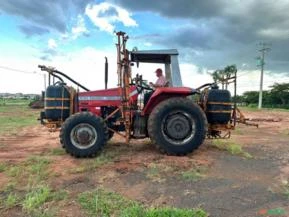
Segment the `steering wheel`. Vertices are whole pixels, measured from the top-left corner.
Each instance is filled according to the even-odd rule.
[[[142,78],[142,76],[139,76],[138,73],[136,77],[132,79],[132,84],[136,86],[138,93],[140,93],[144,90],[148,90],[152,91],[154,89],[148,85]]]
[[[140,84],[137,85],[139,86],[143,89],[148,90],[155,90],[143,80],[141,80]]]

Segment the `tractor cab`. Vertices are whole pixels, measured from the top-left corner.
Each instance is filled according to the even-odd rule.
[[[140,62],[141,63],[156,63],[165,64],[165,76],[166,78],[169,82],[169,86],[176,87],[183,87],[182,82],[179,65],[178,58],[178,51],[175,49],[170,49],[166,50],[147,50],[133,51],[130,53],[131,61],[136,63],[138,67]]]

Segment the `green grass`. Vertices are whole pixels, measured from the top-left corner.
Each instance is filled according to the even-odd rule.
[[[289,201],[289,181],[286,179],[280,181],[282,182],[278,185],[274,184],[274,185],[268,188],[268,191],[274,194],[277,194],[285,196],[287,200],[288,199]]]
[[[204,210],[200,209],[182,209],[166,207],[162,208],[147,208],[140,204],[134,201],[132,201],[116,193],[102,189],[96,189],[96,190],[88,192],[81,193],[78,198],[78,200],[81,206],[86,212],[88,216],[95,217],[99,216],[104,217],[116,216],[123,217],[135,217],[133,216],[142,217],[204,217],[208,216]]]
[[[116,153],[118,151],[103,150],[99,155],[92,159],[88,159],[84,161],[81,161],[81,162],[80,166],[74,168],[69,170],[68,172],[72,174],[82,173],[92,171],[106,164],[112,163],[119,155],[120,154]]]
[[[26,216],[36,216],[34,217],[45,216],[50,217],[55,215],[57,208],[57,204],[59,201],[67,199],[67,192],[63,190],[54,191],[46,184],[38,184],[40,185],[29,186],[25,191],[21,190],[16,190],[15,185],[7,187],[6,189],[1,192],[0,197],[0,209],[4,210],[12,208],[17,206],[21,207]]]
[[[1,200],[4,209],[8,209],[13,207],[17,205],[21,205],[24,211],[28,213],[31,216],[43,216],[47,211],[38,208],[48,200],[63,198],[63,191],[52,192],[50,188],[45,184],[49,176],[48,169],[49,164],[50,160],[44,157],[38,156],[31,156],[26,160],[16,165],[10,165],[6,164],[3,169],[6,174],[10,179],[5,189],[1,189],[1,193],[3,193]]]
[[[0,163],[0,173],[3,172],[4,172],[8,169],[8,165],[5,163]]]
[[[50,205],[52,202],[56,203],[67,198],[67,192],[63,190],[53,191],[46,183],[41,185],[36,185],[30,188],[26,191],[21,190],[21,191],[17,190],[15,187],[7,188],[4,190],[0,196],[0,209],[8,209],[12,208],[16,206],[20,206],[24,212],[30,216],[47,216],[47,209],[51,209]],[[54,204],[53,207],[57,207]]]
[[[86,210],[88,215],[91,216],[97,216],[108,217],[112,215],[113,214],[120,214],[120,210],[136,205],[136,203],[124,198],[118,194],[114,193],[115,192],[106,191],[103,189],[97,189],[97,190],[90,192],[85,192],[79,195],[78,200],[81,206]]]
[[[16,183],[12,181],[11,180],[8,184],[1,189],[2,192],[9,192],[10,193],[14,191],[15,189]]]
[[[19,177],[22,172],[21,168],[19,167],[21,166],[16,166],[17,165],[13,166],[10,166],[9,169],[6,170],[8,176],[13,177]]]
[[[66,154],[65,150],[62,148],[54,148],[50,150],[50,154],[55,156],[59,156],[64,155]]]
[[[29,212],[30,212],[38,208],[42,205],[47,201],[52,198],[52,193],[51,189],[47,186],[41,186],[34,188],[29,192],[26,194],[25,198],[22,203],[23,209]]]
[[[146,172],[146,177],[150,179],[153,182],[158,182],[160,183],[165,181],[165,177],[163,173],[165,173],[171,171],[172,171],[172,167],[168,166],[165,167],[159,164],[154,163],[150,163]]]
[[[49,173],[48,168],[50,161],[48,158],[39,156],[31,156],[25,161],[16,165],[6,165],[5,168],[5,172],[8,176],[13,178],[16,183],[23,185],[24,183],[28,184],[33,185],[42,181],[44,181],[49,177]]]
[[[47,179],[49,175],[48,167],[50,163],[50,160],[44,157],[37,156],[33,156],[29,158],[26,160],[24,165],[25,165],[29,178],[30,183],[33,183],[42,181]]]
[[[43,156],[32,156],[24,161],[16,164],[0,163],[0,172],[4,172],[8,176],[9,180],[8,184],[1,189],[0,194],[0,209],[3,210],[9,209],[15,207],[22,207],[22,216],[39,217],[51,217],[56,215],[59,208],[58,201],[65,200],[67,197],[67,192],[62,190],[53,190],[48,184],[48,180],[52,173],[49,169],[50,160],[49,157]],[[4,102],[0,103],[0,135],[12,135],[18,132],[23,127],[35,125],[37,124],[37,118],[39,115],[39,111],[30,109],[28,106],[29,101],[25,100],[9,100]],[[50,155],[60,155],[63,153],[58,149],[52,150]]]
[[[147,177],[152,178],[159,177],[160,175],[160,169],[158,165],[154,163],[152,163],[148,165],[147,176]]]
[[[252,156],[247,152],[242,149],[241,145],[238,144],[234,142],[226,140],[218,139],[214,140],[213,139],[212,146],[220,150],[225,150],[229,152],[230,154],[235,155],[239,155],[249,159],[250,158],[252,158]]]
[[[62,190],[54,192],[48,185],[39,185],[31,188],[26,194],[21,204],[24,211],[32,216],[41,216],[46,217],[55,216],[56,206],[51,207],[52,205],[49,206],[49,203],[54,202],[56,203],[67,198],[67,192]]]
[[[18,105],[27,105],[32,101],[34,100],[24,99],[6,99],[0,98],[0,106]]]
[[[20,198],[14,193],[9,193],[8,197],[7,198],[4,202],[5,209],[6,208],[8,209],[14,207],[17,205],[18,205]]]
[[[197,181],[205,177],[205,174],[204,173],[206,172],[207,168],[203,167],[199,167],[197,168],[193,168],[187,171],[185,171],[181,172],[182,178],[186,180],[195,181]]]
[[[285,195],[289,200],[289,184],[287,180],[286,183],[282,183],[281,190],[283,195]]]
[[[122,217],[130,217],[134,216],[141,217],[204,217],[208,216],[204,210],[200,209],[183,209],[167,207],[161,208],[151,208],[145,209],[144,207],[140,206],[134,206],[123,210],[120,215]]]
[[[15,133],[20,128],[37,124],[37,118],[39,115],[39,111],[30,109],[28,106],[29,101],[25,101],[25,102],[14,104],[16,103],[7,103],[4,105],[0,105],[0,135],[8,133],[11,134]]]

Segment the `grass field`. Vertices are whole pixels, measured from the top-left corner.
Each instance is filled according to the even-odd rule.
[[[157,151],[148,139],[139,141],[133,140],[130,144],[126,144],[120,136],[115,136],[95,158],[87,159],[76,159],[67,154],[58,141],[59,132],[49,132],[36,121],[40,111],[27,108],[28,101],[19,100],[10,101],[0,104],[0,216],[59,217],[69,216],[86,217],[120,217],[160,217],[253,216],[260,212],[269,214],[273,212],[289,213],[287,209],[289,191],[288,144],[288,125],[289,121],[287,113],[274,110],[251,111],[247,113],[256,117],[280,117],[280,122],[261,122],[260,129],[253,127],[238,126],[238,131],[234,131],[230,140],[207,140],[198,150],[187,156],[180,157],[164,155]],[[275,165],[284,165],[284,171],[280,177],[276,175],[279,170]],[[264,210],[268,207],[273,209]]]
[[[5,100],[5,102],[2,98],[0,105],[0,135],[7,134],[12,134],[17,132],[17,131],[23,127],[34,125],[38,123],[37,119],[39,115],[39,110],[33,110],[28,107],[28,104],[31,102],[28,100],[13,100],[15,99]]]
[[[96,159],[81,159],[77,161],[77,166],[62,169],[64,176],[54,170],[54,163],[58,164],[60,158],[64,158],[69,161],[73,158],[69,157],[65,152],[57,143],[57,146],[43,151],[39,153],[31,153],[28,149],[25,157],[21,160],[17,159],[17,153],[15,153],[17,161],[0,159],[0,216],[20,216],[43,217],[66,216],[65,212],[69,212],[69,216],[95,216],[108,217],[112,216],[131,217],[137,216],[142,217],[205,217],[209,215],[201,208],[177,208],[167,205],[154,207],[126,197],[107,188],[94,185],[79,193],[77,189],[69,189],[73,184],[67,186],[63,184],[59,186],[52,183],[57,182],[65,182],[66,177],[81,179],[85,179],[88,174],[94,174],[97,169],[101,169],[101,166],[112,164],[118,159],[119,151],[103,151]],[[0,103],[0,133],[3,144],[0,149],[0,152],[10,151],[15,144],[13,142],[9,145],[6,144],[7,139],[20,142],[21,153],[23,153],[27,145],[19,139],[19,133],[25,127],[40,125],[37,119],[40,111],[31,109],[28,106],[29,101],[25,100],[8,100]],[[183,174],[188,179],[196,179],[200,178],[189,174]],[[74,203],[77,210],[76,214],[68,208]],[[51,144],[45,141],[41,147],[37,141],[36,146],[42,148]],[[122,148],[117,149],[121,152]],[[103,178],[107,177],[103,174]]]

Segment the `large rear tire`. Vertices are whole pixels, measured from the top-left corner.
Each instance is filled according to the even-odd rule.
[[[165,100],[158,104],[153,110],[149,117],[148,124],[148,132],[150,137],[152,141],[161,152],[166,153],[170,155],[185,155],[191,152],[199,147],[203,142],[205,138],[207,131],[207,121],[206,117],[204,113],[198,105],[191,100],[186,98],[176,97]]]
[[[108,139],[108,130],[106,125],[103,119],[89,112],[82,112],[73,115],[68,118],[67,119],[62,126],[60,133],[60,140],[65,150],[73,156],[78,157],[93,157],[103,148],[106,143]]]

